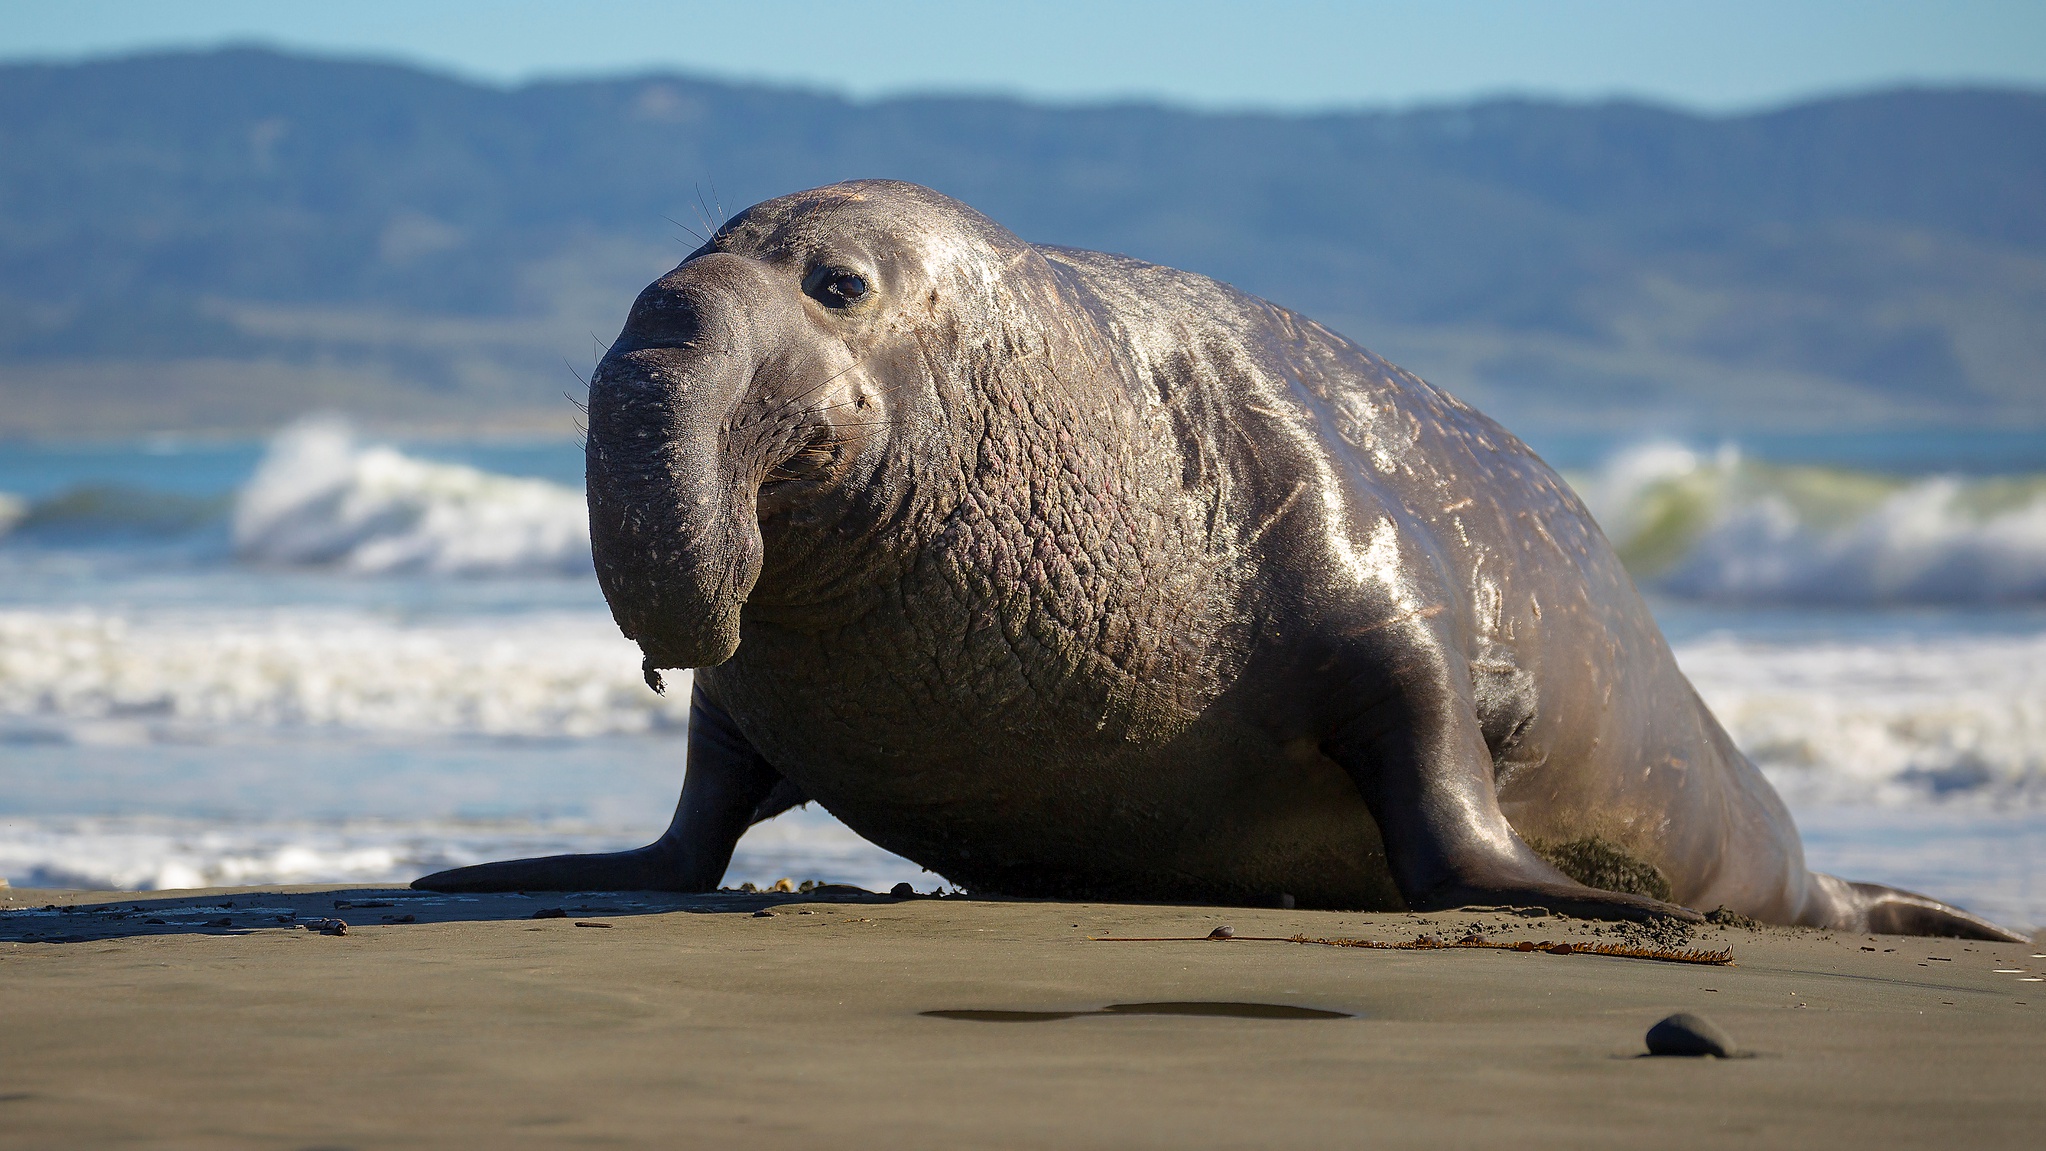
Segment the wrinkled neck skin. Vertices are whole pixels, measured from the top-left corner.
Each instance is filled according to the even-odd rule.
[[[1032,275],[1005,275],[972,301],[985,310],[981,323],[966,323],[952,306],[930,307],[860,356],[846,375],[847,391],[873,396],[866,411],[878,430],[872,446],[832,487],[791,505],[762,500],[760,522],[766,562],[745,610],[746,622],[815,633],[840,628],[898,603],[907,582],[941,555],[986,581],[978,590],[992,601],[1057,592],[1055,570],[1077,550],[1100,555],[1097,538],[1155,510],[1146,476],[1171,471],[1170,446],[1152,442],[1129,380],[1098,378],[1125,359],[1110,353],[1094,307],[1073,307],[1079,287],[1033,254]],[[1071,326],[1048,330],[1031,316],[1081,317]],[[1064,295],[1064,304],[1028,300],[1031,295]]]

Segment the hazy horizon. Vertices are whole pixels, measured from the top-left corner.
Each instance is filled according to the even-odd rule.
[[[328,58],[396,63],[502,87],[672,72],[730,83],[826,92],[864,102],[918,96],[1006,98],[1056,106],[1141,103],[1203,111],[1325,112],[1423,107],[1509,97],[1579,103],[1621,100],[1723,116],[1896,87],[1980,87],[2046,91],[2046,7],[1998,0],[1953,3],[1741,2],[1686,9],[1593,0],[1508,5],[1496,3],[1123,3],[1108,7],[1059,1],[987,8],[908,2],[881,14],[822,4],[780,3],[775,40],[756,35],[760,9],[701,3],[576,5],[444,3],[426,9],[374,0],[337,10],[231,2],[175,8],[125,0],[90,0],[49,9],[0,9],[0,62],[71,62],[249,43]]]

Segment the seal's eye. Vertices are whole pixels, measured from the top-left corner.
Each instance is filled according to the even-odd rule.
[[[843,306],[858,302],[868,294],[869,288],[865,279],[859,274],[842,269],[828,268],[813,274],[812,294],[827,306]]]

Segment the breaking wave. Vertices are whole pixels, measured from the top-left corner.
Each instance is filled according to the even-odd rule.
[[[1673,443],[1650,443],[1622,452],[1597,473],[1572,479],[1634,576],[1647,588],[1680,597],[1729,602],[1857,605],[2022,603],[2046,601],[2046,475],[1965,478],[1957,476],[1902,477],[1849,469],[1776,465],[1750,459],[1731,447],[1705,454]]]
[[[232,524],[235,553],[246,562],[275,566],[324,568],[359,574],[515,575],[587,572],[592,568],[584,493],[546,480],[500,475],[465,465],[421,460],[388,446],[361,443],[342,422],[312,418],[281,431],[235,501]]]

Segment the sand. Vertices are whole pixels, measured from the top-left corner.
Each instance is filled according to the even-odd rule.
[[[145,895],[0,889],[0,1063],[0,1147],[290,1148],[679,1146],[816,1147],[1835,1147],[2037,1147],[2046,1136],[2046,996],[2044,947],[1774,930],[1704,929],[1688,946],[1731,950],[1734,967],[1490,950],[1369,951],[1266,942],[1103,943],[1089,935],[1203,935],[1225,923],[1242,935],[1458,938],[1474,923],[1496,940],[1614,942],[1611,927],[1501,912],[1422,916],[948,899],[638,895],[434,897],[357,889],[276,888]],[[1659,1018],[1686,1009],[1718,1022],[1753,1058],[1646,1058],[1642,1036]],[[1342,1017],[1250,1018],[1185,1011],[1272,1013],[1270,1006],[1340,1013]],[[327,936],[295,924],[341,916],[348,933]],[[1014,1019],[924,1013],[1037,1012]]]

